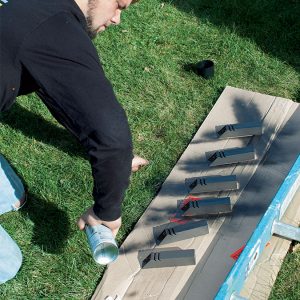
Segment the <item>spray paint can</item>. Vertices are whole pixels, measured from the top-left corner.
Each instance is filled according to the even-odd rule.
[[[118,247],[111,230],[107,227],[103,225],[98,225],[96,226],[85,226],[85,230],[90,248],[94,259],[97,263],[102,265],[106,265],[113,261],[118,257],[119,253]]]

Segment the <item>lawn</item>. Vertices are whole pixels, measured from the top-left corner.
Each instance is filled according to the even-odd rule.
[[[125,11],[121,25],[107,30],[94,41],[107,76],[113,85],[118,98],[127,113],[133,136],[135,153],[147,157],[151,162],[149,166],[133,176],[123,204],[123,225],[117,238],[118,243],[122,243],[154,196],[212,107],[226,85],[247,89],[300,101],[300,53],[299,49],[300,41],[299,1],[269,0],[214,0],[177,0],[164,2],[159,0],[144,0]],[[2,115],[0,121],[0,142],[1,152],[11,163],[25,183],[29,191],[28,203],[21,212],[0,215],[0,223],[11,235],[21,248],[24,258],[23,266],[15,279],[0,287],[0,299],[89,299],[105,270],[93,262],[84,233],[77,229],[76,220],[86,208],[92,204],[92,179],[89,165],[83,150],[73,137],[56,122],[39,99],[34,94],[17,98],[17,102],[9,112]],[[288,256],[285,262],[271,299],[300,299],[300,281],[293,270],[299,269],[300,251]],[[205,80],[192,73],[187,66],[203,59],[212,59],[215,63],[215,77],[211,80]]]

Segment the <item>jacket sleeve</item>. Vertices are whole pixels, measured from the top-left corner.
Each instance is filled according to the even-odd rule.
[[[76,19],[66,13],[61,13],[47,20],[28,36],[19,53],[19,59],[21,64],[30,74],[34,79],[39,87],[38,94],[56,119],[79,139],[80,143],[84,146],[89,156],[94,182],[93,194],[95,202],[94,211],[99,218],[106,221],[113,221],[121,216],[121,204],[125,191],[129,184],[129,178],[131,170],[132,150],[132,141],[127,119],[124,111],[116,99],[111,85],[105,76],[95,48],[85,31]]]

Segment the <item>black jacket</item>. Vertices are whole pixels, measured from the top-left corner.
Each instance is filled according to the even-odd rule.
[[[90,158],[94,183],[93,195],[95,200],[94,211],[102,219],[108,221],[117,219],[121,214],[121,203],[125,191],[128,186],[131,169],[132,151],[132,144],[130,131],[125,113],[117,101],[110,83],[105,76],[95,48],[87,34],[85,17],[77,5],[73,0],[7,0],[0,8],[0,111],[4,111],[10,107],[18,95],[35,91],[43,101],[57,120],[78,138],[80,142],[85,148]]]

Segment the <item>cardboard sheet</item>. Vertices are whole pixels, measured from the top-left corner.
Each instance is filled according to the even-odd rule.
[[[266,155],[253,176],[244,190],[234,208],[234,212],[230,220],[228,217],[221,227],[216,237],[217,241],[208,258],[203,261],[203,265],[199,264],[183,289],[179,295],[178,299],[197,299],[200,290],[201,292],[201,299],[213,299],[219,288],[229,272],[235,261],[233,259],[230,265],[227,258],[236,250],[245,245],[258,224],[262,216],[265,212],[288,173],[299,154],[300,148],[297,138],[299,139],[299,134],[291,138],[291,132],[297,132],[300,118],[300,107],[289,117],[289,120],[278,134]],[[283,167],[279,168],[280,164]]]
[[[159,193],[149,206],[133,230],[124,242],[120,249],[120,256],[117,261],[108,267],[92,298],[98,300],[113,297],[110,299],[200,299],[212,299],[234,263],[229,255],[246,243],[267,207],[300,151],[298,126],[300,115],[299,105],[289,100],[230,87],[226,87],[222,94],[164,183]],[[153,227],[167,223],[172,215],[176,212],[178,201],[184,199],[188,192],[185,185],[185,179],[191,177],[221,175],[232,175],[237,175],[239,183],[239,190],[226,192],[212,193],[206,196],[231,197],[232,204],[236,203],[231,216],[212,218],[208,220],[209,234],[166,245],[166,247],[179,247],[183,249],[195,249],[197,266],[184,266],[141,270],[138,258],[138,251],[157,247],[153,235]],[[225,166],[209,167],[204,152],[243,146],[254,145],[256,153],[256,160],[245,163],[239,163]],[[216,136],[215,125],[253,121],[263,121],[263,135],[259,136],[220,140]],[[282,156],[278,157],[282,151]]]

